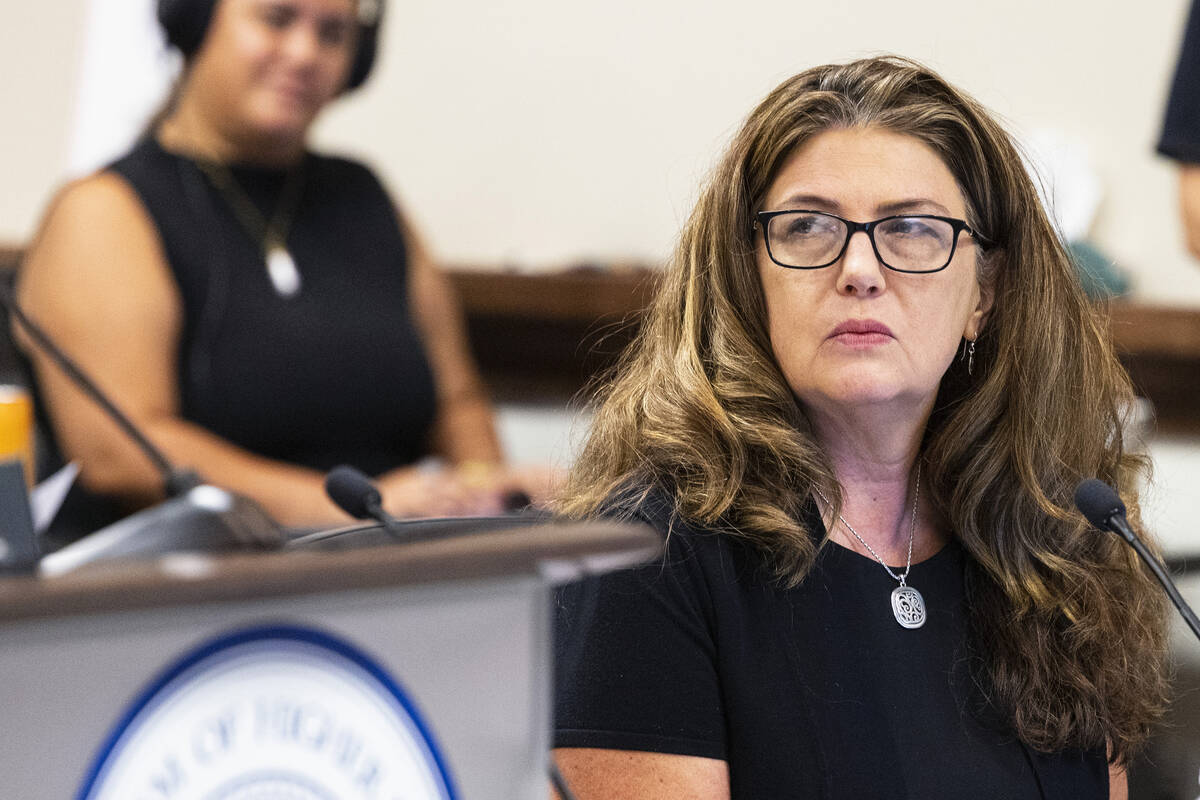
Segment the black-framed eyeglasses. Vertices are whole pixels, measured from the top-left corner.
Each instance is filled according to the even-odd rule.
[[[962,220],[934,215],[895,215],[868,222],[855,222],[824,212],[805,210],[758,211],[755,226],[762,229],[768,255],[775,264],[790,269],[817,269],[830,266],[842,258],[853,235],[861,230],[867,234],[878,261],[892,271],[918,274],[938,272],[946,268],[953,258],[960,233],[964,231],[984,247],[986,242]]]

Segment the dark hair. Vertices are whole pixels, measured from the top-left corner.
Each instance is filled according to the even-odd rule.
[[[214,12],[219,0],[158,0],[157,16],[170,44],[181,51],[185,59],[189,59],[200,47],[208,30]],[[384,14],[386,0],[358,0],[360,7],[358,36],[354,60],[344,89],[348,91],[360,87],[369,76],[375,61],[378,44],[378,33]]]
[[[978,342],[973,376],[953,366],[943,378],[920,454],[932,503],[969,555],[968,590],[976,674],[1022,740],[1039,750],[1110,746],[1114,759],[1127,759],[1143,741],[1165,705],[1166,608],[1160,592],[1118,539],[1096,534],[1072,507],[1072,490],[1081,478],[1095,476],[1119,487],[1136,521],[1138,488],[1147,460],[1124,450],[1121,423],[1134,402],[1129,380],[1113,352],[1105,316],[1090,305],[1010,137],[982,106],[921,65],[901,58],[885,57],[817,67],[784,81],[750,114],[700,194],[642,329],[598,397],[595,420],[561,503],[566,514],[590,515],[630,487],[662,486],[673,495],[680,516],[722,528],[759,546],[786,584],[804,579],[817,550],[800,510],[817,488],[841,505],[836,477],[779,368],[770,343],[751,223],[784,160],[811,137],[831,129],[874,126],[914,137],[936,151],[956,179],[966,201],[968,223],[993,245],[979,260],[980,280],[994,292],[994,305]]]

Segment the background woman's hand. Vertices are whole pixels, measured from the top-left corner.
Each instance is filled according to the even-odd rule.
[[[377,478],[376,482],[382,495],[385,510],[399,517],[466,516],[496,515],[513,509],[513,500],[522,497],[535,506],[544,507],[555,492],[562,479],[562,472],[545,467],[513,467],[478,461],[469,461],[456,465],[447,466],[432,462],[395,469]]]
[[[475,516],[498,514],[502,512],[502,492],[488,486],[469,483],[457,469],[431,464],[422,464],[393,470],[377,478],[376,482],[382,496],[384,509],[395,516],[403,518],[420,517]]]
[[[563,472],[549,467],[532,465],[514,466],[467,461],[455,467],[461,479],[467,486],[500,493],[507,511],[528,504],[544,509],[557,492],[565,477]]]

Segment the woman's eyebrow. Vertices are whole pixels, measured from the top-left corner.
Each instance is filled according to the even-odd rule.
[[[941,204],[928,198],[914,198],[889,202],[876,206],[877,213],[884,215],[900,214],[912,212],[927,212],[931,210],[941,215],[952,216],[951,210]]]
[[[928,198],[919,197],[890,201],[875,206],[875,213],[879,216],[884,216],[908,213],[932,213],[948,216],[953,216],[952,212],[943,204]],[[777,210],[806,210],[827,211],[833,213],[841,213],[843,206],[836,200],[823,195],[802,192],[798,192],[787,197],[777,205]]]
[[[840,212],[841,206],[837,201],[824,196],[806,193],[796,193],[785,198],[779,205],[780,210],[790,209],[805,210],[809,209],[814,210]]]

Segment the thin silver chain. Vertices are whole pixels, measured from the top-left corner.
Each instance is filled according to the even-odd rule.
[[[841,514],[837,515],[842,525],[851,532],[854,536],[876,559],[893,579],[897,580],[902,588],[906,585],[906,580],[911,569],[912,552],[915,535],[915,527],[918,505],[921,469],[921,465],[918,460],[913,503],[910,522],[910,535],[906,567],[903,575],[897,575],[878,554],[858,533],[846,520]],[[828,505],[832,508],[832,504],[818,488],[813,487],[817,494]]]

